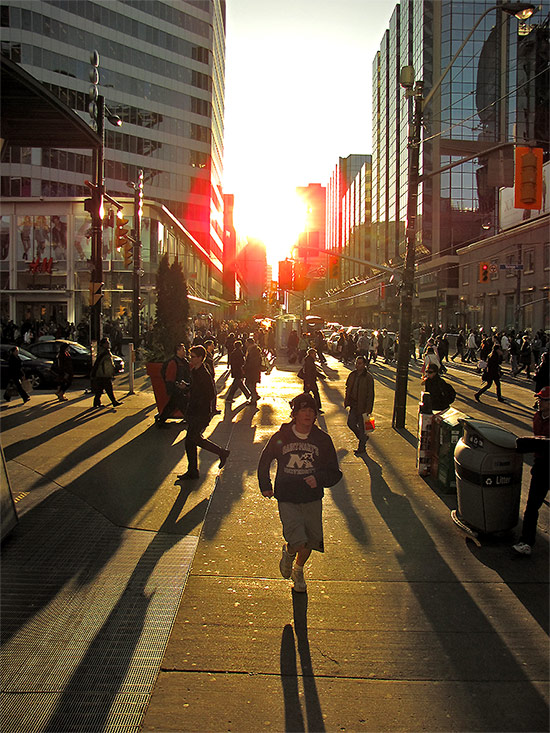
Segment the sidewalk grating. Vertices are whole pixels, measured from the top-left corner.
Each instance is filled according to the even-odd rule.
[[[0,729],[3,733],[105,731],[137,731],[157,676],[199,537],[123,529],[116,526],[69,492],[59,491],[25,514],[2,549],[2,579],[0,604],[2,625]]]

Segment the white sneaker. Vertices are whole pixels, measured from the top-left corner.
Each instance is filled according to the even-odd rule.
[[[530,545],[526,543],[522,542],[520,542],[514,545],[513,544],[513,548],[517,553],[528,556],[531,555],[532,549]]]
[[[282,555],[279,566],[281,574],[283,578],[287,579],[291,577],[292,568],[295,555],[291,555],[287,550],[287,545],[285,544],[282,549]]]
[[[299,570],[295,567],[292,568],[291,576],[294,585],[293,586],[294,591],[302,593],[307,591],[307,587],[306,582],[305,582],[303,570]]]

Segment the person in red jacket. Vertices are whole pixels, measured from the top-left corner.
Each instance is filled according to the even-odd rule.
[[[517,544],[513,545],[513,550],[522,555],[530,555],[536,538],[536,533],[539,511],[548,492],[550,481],[550,472],[549,453],[548,449],[550,436],[550,386],[546,386],[536,394],[538,409],[533,418],[533,435],[548,439],[541,442],[541,448],[534,453],[534,461],[531,473],[531,480],[526,508],[523,517],[522,534]],[[518,438],[518,449],[520,440]]]

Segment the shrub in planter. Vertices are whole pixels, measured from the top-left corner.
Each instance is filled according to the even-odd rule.
[[[186,282],[181,264],[176,259],[170,266],[167,253],[160,260],[156,278],[156,288],[157,296],[155,320],[150,336],[148,347],[146,348],[147,372],[151,379],[157,407],[161,412],[168,399],[163,378],[161,374],[162,363],[174,354],[174,347],[180,343],[189,344],[189,331],[188,327],[189,305]]]

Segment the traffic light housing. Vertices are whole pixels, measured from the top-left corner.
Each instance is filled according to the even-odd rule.
[[[479,283],[485,283],[489,282],[489,262],[479,262]]]
[[[293,291],[304,291],[308,287],[311,278],[307,276],[310,268],[310,267],[307,263],[303,262],[296,261],[294,264]]]
[[[127,269],[131,266],[133,262],[133,243],[127,238],[123,245],[124,265]]]
[[[517,147],[515,158],[515,185],[514,190],[515,196],[514,204],[515,208],[538,210],[542,207],[543,170],[543,148]]]
[[[294,276],[293,261],[287,259],[279,262],[279,270],[278,275],[279,289],[288,291],[293,290],[293,282]]]
[[[104,283],[102,282],[97,283],[92,280],[89,285],[90,301],[90,306],[93,306],[101,300],[102,296],[102,287]]]
[[[340,259],[337,257],[332,257],[329,264],[329,274],[330,278],[334,279],[338,279],[340,275]]]

